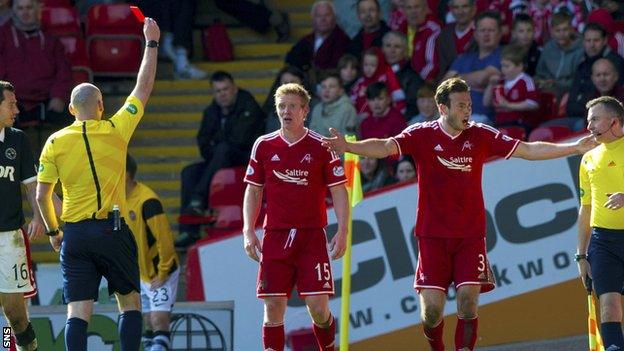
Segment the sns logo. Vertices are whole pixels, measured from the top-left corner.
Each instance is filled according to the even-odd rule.
[[[7,349],[11,347],[11,328],[9,327],[3,327],[3,334],[2,343],[2,347]]]

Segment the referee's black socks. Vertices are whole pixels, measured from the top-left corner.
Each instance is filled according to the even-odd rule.
[[[141,344],[142,324],[142,315],[140,311],[136,310],[131,310],[120,314],[118,328],[121,347],[121,351],[138,350]]]
[[[88,324],[85,320],[78,318],[74,317],[68,319],[66,323],[65,332],[65,342],[67,351],[87,351],[87,332]]]
[[[605,351],[617,351],[624,350],[624,337],[622,331],[620,322],[606,322],[601,324],[601,334]]]

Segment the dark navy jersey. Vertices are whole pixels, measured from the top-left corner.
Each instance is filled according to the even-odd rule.
[[[22,199],[21,184],[36,181],[37,167],[26,135],[21,130],[6,127],[0,131],[0,231],[8,231],[20,228],[24,223],[24,217],[22,207]]]

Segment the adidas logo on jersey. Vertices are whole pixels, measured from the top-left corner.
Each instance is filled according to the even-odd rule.
[[[433,149],[436,151],[444,151],[442,147],[441,148],[440,144],[437,144],[435,148]]]
[[[323,286],[323,288],[327,289],[331,288],[331,284],[328,282],[326,282]]]
[[[271,159],[271,161],[280,161],[280,159],[278,155],[276,154],[275,153]]]

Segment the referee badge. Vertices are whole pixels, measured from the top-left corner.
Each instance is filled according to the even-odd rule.
[[[129,210],[129,218],[133,221],[137,220],[136,219],[136,214],[135,212],[131,210],[130,212]]]
[[[8,159],[13,160],[16,158],[17,154],[16,150],[14,148],[10,148],[10,147],[6,149],[5,154],[5,155]]]
[[[129,104],[126,108],[125,110],[129,112],[129,113],[134,115],[138,112],[138,108],[133,104]]]

